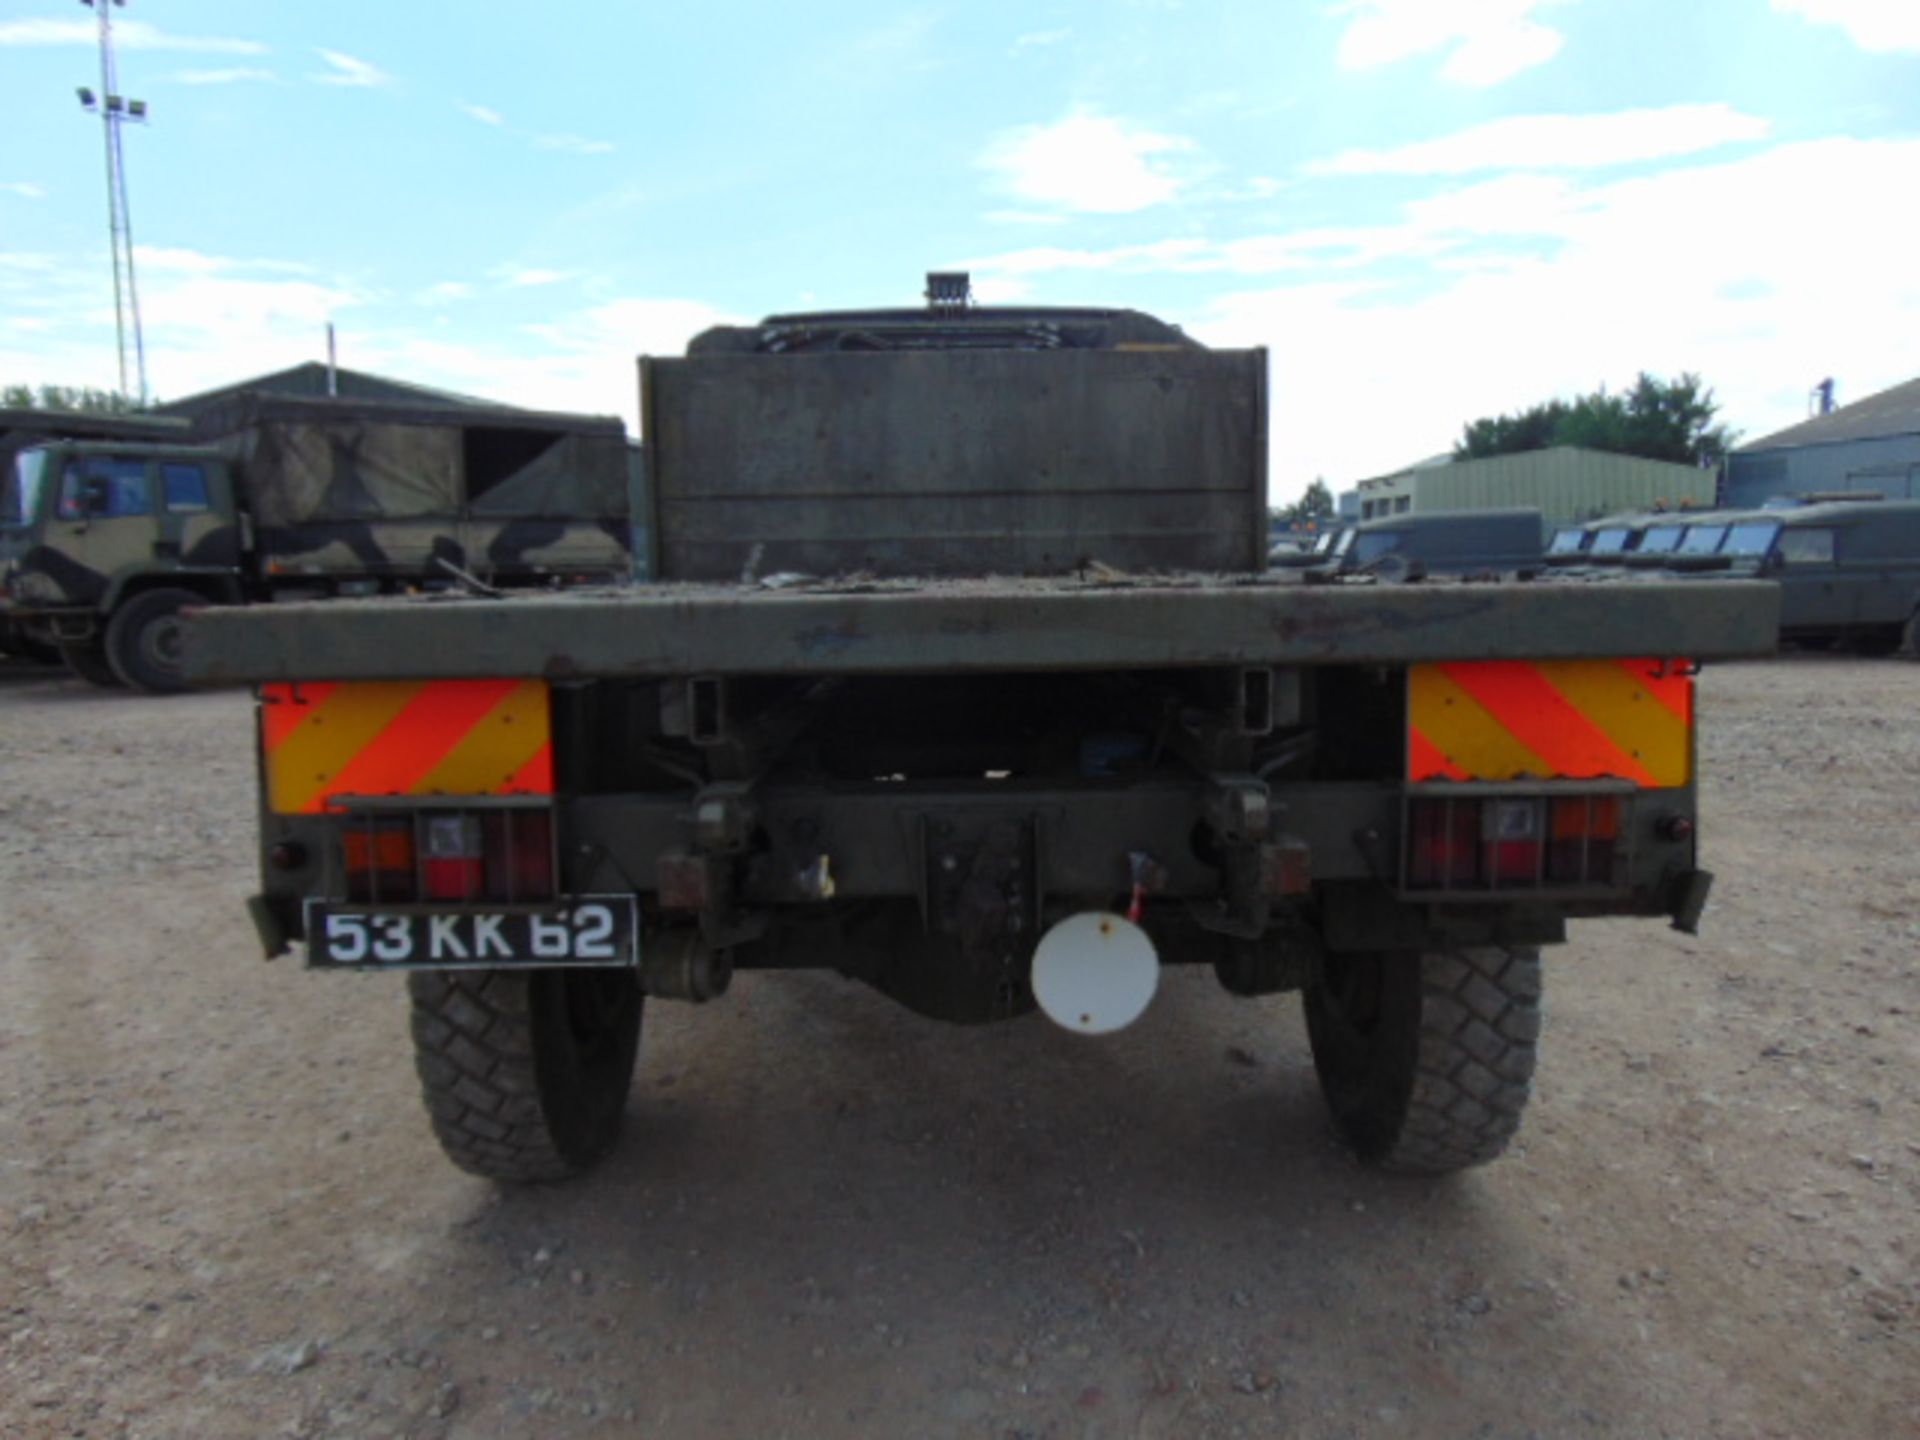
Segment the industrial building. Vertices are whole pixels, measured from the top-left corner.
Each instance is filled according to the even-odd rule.
[[[343,399],[496,409],[507,408],[498,403],[315,361],[301,364],[153,406],[153,414],[182,417],[197,423],[239,397],[262,394],[314,398],[337,397]]]
[[[1876,493],[1887,499],[1920,499],[1920,379],[1915,379],[1743,445],[1730,455],[1723,501],[1730,506],[1751,507],[1777,497],[1846,493]]]
[[[1448,455],[1435,456],[1395,472],[1359,482],[1352,493],[1357,519],[1372,519],[1399,513],[1527,507],[1539,509],[1548,525],[1577,522],[1625,511],[1709,507],[1715,502],[1716,472],[1692,466],[1567,446],[1500,456],[1461,460]]]

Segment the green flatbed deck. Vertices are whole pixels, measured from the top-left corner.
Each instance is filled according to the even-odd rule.
[[[1306,585],[1287,575],[1105,579],[811,582],[780,588],[673,583],[491,599],[450,594],[209,609],[195,613],[185,628],[185,670],[193,684],[511,676],[548,678],[961,673],[1650,656],[1699,660],[1768,655],[1776,649],[1778,587],[1751,581],[1534,580],[1528,582]]]

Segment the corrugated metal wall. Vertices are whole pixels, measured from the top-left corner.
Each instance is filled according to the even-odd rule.
[[[1754,507],[1769,498],[1815,492],[1878,491],[1889,499],[1920,499],[1920,434],[1873,438],[1735,454],[1729,463],[1728,504]]]
[[[1552,449],[1464,462],[1413,472],[1414,511],[1539,507],[1547,524],[1569,523],[1629,510],[1710,506],[1714,503],[1715,471],[1566,446]]]

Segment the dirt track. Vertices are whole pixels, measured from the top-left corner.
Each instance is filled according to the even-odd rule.
[[[236,693],[141,701],[44,674],[0,671],[0,1427],[5,1436],[1307,1436],[1904,1436],[1920,1433],[1920,758],[1920,663],[1815,659],[1713,668],[1703,680],[1706,857],[1721,879],[1700,940],[1645,923],[1588,923],[1550,960],[1542,1076],[1518,1150],[1495,1166],[1436,1186],[1365,1173],[1328,1140],[1294,998],[1236,1002],[1203,975],[1175,972],[1145,1022],[1112,1042],[1077,1041],[1037,1020],[979,1031],[942,1028],[828,976],[745,976],[720,1004],[651,1010],[625,1145],[606,1169],[574,1186],[504,1194],[441,1163],[415,1093],[399,982],[262,964],[241,907],[253,866],[248,702]]]

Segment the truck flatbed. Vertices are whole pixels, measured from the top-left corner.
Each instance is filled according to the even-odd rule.
[[[1777,596],[1755,582],[1563,581],[1306,585],[1292,575],[796,582],[787,586],[675,583],[492,598],[450,594],[207,610],[186,628],[185,671],[198,684],[519,676],[545,678],[1028,672],[1245,665],[1628,657],[1645,654],[1673,629],[1677,595],[1684,598],[1689,659],[1770,655],[1777,631]]]

